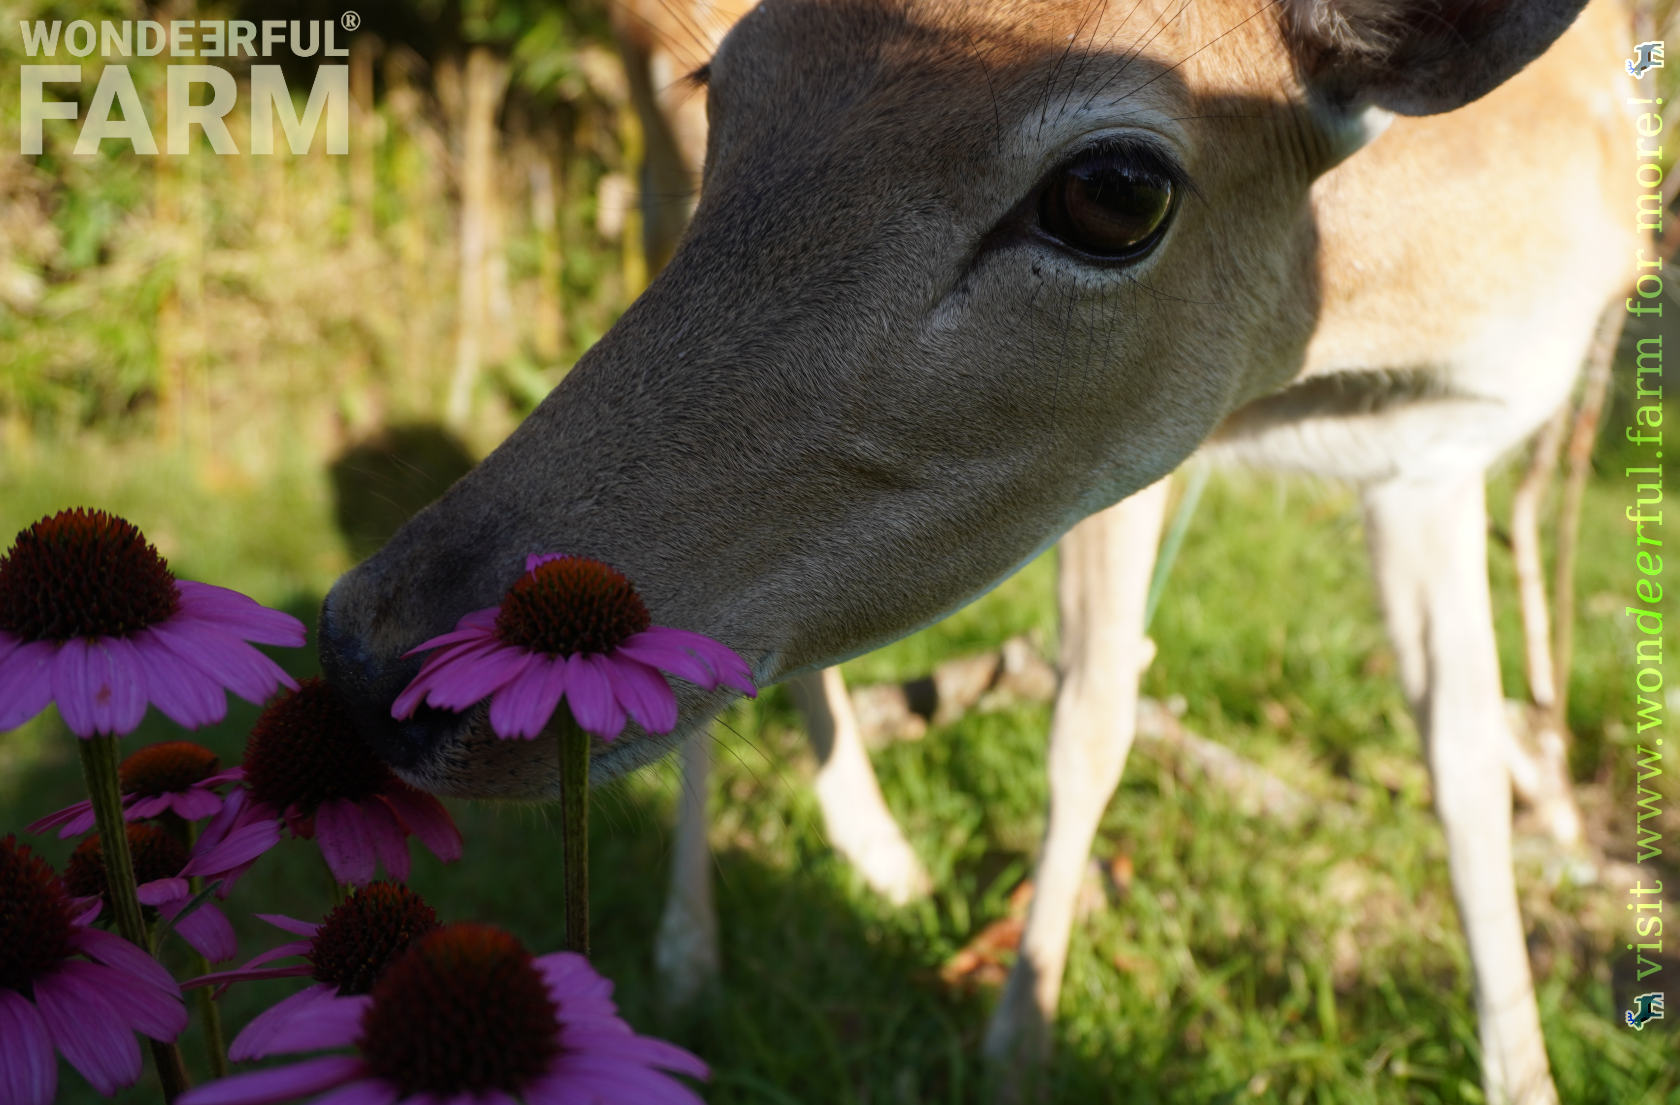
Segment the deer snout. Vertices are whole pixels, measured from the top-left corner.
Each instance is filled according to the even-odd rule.
[[[400,722],[391,716],[392,703],[419,670],[421,657],[404,658],[398,653],[384,654],[372,642],[372,638],[347,610],[356,605],[345,593],[353,585],[354,575],[341,579],[324,600],[319,623],[318,648],[324,678],[343,696],[355,719],[358,728],[381,758],[401,773],[422,773],[441,748],[456,739],[462,726],[462,715],[422,706],[410,717]]]

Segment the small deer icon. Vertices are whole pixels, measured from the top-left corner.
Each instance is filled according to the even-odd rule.
[[[1651,41],[1637,44],[1635,58],[1625,61],[1624,65],[1628,74],[1641,79],[1650,69],[1663,67],[1663,41]]]
[[[1662,992],[1654,992],[1636,996],[1634,1010],[1624,1011],[1624,1017],[1628,1026],[1636,1030],[1641,1030],[1649,1021],[1664,1018],[1663,1007],[1664,996]]]

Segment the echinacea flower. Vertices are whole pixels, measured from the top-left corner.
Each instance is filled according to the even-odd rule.
[[[102,511],[78,508],[57,513],[20,532],[10,550],[0,558],[0,730],[17,727],[55,701],[66,726],[79,737],[127,734],[139,724],[149,702],[184,727],[193,728],[221,720],[226,712],[225,690],[259,704],[279,685],[294,686],[290,676],[248,642],[297,647],[304,643],[305,629],[298,620],[225,588],[174,578],[165,561],[130,522]]]
[[[677,724],[678,702],[663,673],[673,674],[710,691],[722,683],[751,697],[756,693],[746,661],[720,642],[691,631],[655,625],[639,594],[625,576],[597,560],[560,554],[534,554],[499,606],[466,614],[452,631],[425,641],[405,655],[437,649],[392,705],[393,717],[409,718],[423,699],[434,707],[461,712],[489,696],[489,723],[499,737],[535,738],[564,699],[580,727],[607,740],[618,736],[629,717],[651,733],[667,733]]]
[[[282,820],[296,837],[315,840],[335,878],[341,883],[359,885],[371,881],[380,862],[395,879],[406,879],[410,862],[406,839],[411,833],[443,861],[460,857],[462,838],[439,799],[402,783],[376,755],[361,735],[341,695],[321,679],[313,677],[268,705],[256,722],[245,746],[243,786],[234,790],[202,836],[185,873],[223,878],[226,885],[279,840]]]
[[[240,768],[218,771],[219,761],[213,752],[191,741],[163,741],[146,746],[126,757],[118,767],[124,820],[139,821],[172,814],[187,822],[207,819],[221,810],[224,800],[212,788],[243,777]],[[83,800],[27,825],[27,832],[39,833],[58,826],[61,840],[84,833],[96,824],[91,801]]]
[[[322,1056],[204,1084],[182,1096],[178,1105],[265,1105],[332,1091],[333,1103],[443,1105],[577,1105],[581,1102],[634,1102],[638,1105],[702,1105],[698,1095],[666,1071],[706,1079],[709,1070],[699,1058],[669,1043],[635,1034],[618,1016],[610,997],[612,987],[580,955],[557,953],[534,958],[512,935],[488,925],[458,924],[438,928],[415,941],[382,975],[369,994],[319,1006],[310,1030],[291,1041],[291,1052],[352,1045],[356,1054]]]
[[[232,958],[238,948],[231,924],[217,905],[207,899],[199,902],[190,912],[182,912],[194,896],[182,871],[190,858],[187,846],[166,828],[146,823],[126,823],[125,827],[139,903],[156,909],[158,916],[170,923],[183,940],[214,963]],[[100,834],[94,832],[78,844],[67,864],[63,883],[74,898],[100,901],[110,907],[108,880]]]
[[[435,911],[418,895],[398,883],[376,882],[354,891],[317,925],[278,915],[263,915],[263,920],[305,939],[278,945],[236,969],[202,976],[186,983],[184,989],[266,978],[312,976],[315,983],[276,1004],[254,1018],[229,1045],[229,1059],[241,1062],[304,1048],[322,1023],[335,1024],[330,1010],[322,1021],[322,1011],[340,1002],[368,994],[389,965],[416,939],[438,927]],[[302,957],[306,962],[280,966],[265,965],[287,957]],[[324,1047],[337,1042],[329,1037]]]
[[[78,914],[67,891],[50,867],[12,836],[0,838],[0,1099],[10,1105],[49,1105],[57,1095],[56,1050],[101,1093],[107,1095],[139,1079],[142,1058],[134,1032],[162,1041],[174,1041],[186,1024],[187,1014],[177,986],[164,968],[134,944],[87,926],[97,909]]]

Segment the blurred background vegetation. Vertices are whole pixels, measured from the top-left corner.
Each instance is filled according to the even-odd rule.
[[[106,141],[98,157],[75,157],[76,124],[49,122],[42,156],[0,160],[0,426],[10,447],[92,431],[112,441],[172,444],[211,470],[257,471],[278,461],[277,451],[325,453],[384,424],[439,415],[482,445],[494,442],[611,323],[643,280],[627,151],[636,148],[635,126],[603,4],[376,3],[358,6],[361,23],[349,61],[352,102],[348,156],[328,156],[320,140],[304,155],[219,156],[198,136],[188,156],[138,157],[124,141]],[[18,20],[295,18],[337,21],[342,8],[317,4],[8,4],[0,21],[0,65],[12,90],[0,105],[3,132],[18,133],[17,67],[26,61]],[[123,59],[161,136],[167,57]],[[104,62],[85,58],[79,94],[84,118]],[[318,58],[287,67],[295,96],[308,93]],[[242,148],[250,131],[244,94],[227,122]],[[250,61],[219,61],[243,82]],[[54,85],[51,96],[74,97],[76,85]],[[291,430],[278,439],[266,431],[278,420]]]
[[[71,504],[103,505],[139,523],[183,576],[237,587],[312,623],[329,583],[508,431],[609,326],[644,280],[634,182],[640,138],[603,4],[380,0],[356,6],[349,156],[309,155],[138,157],[116,142],[91,159],[71,156],[75,126],[50,122],[39,158],[0,153],[0,534]],[[1479,1102],[1468,972],[1420,760],[1364,567],[1356,503],[1346,489],[1239,473],[1214,478],[1153,631],[1161,649],[1144,690],[1183,703],[1183,723],[1276,774],[1329,811],[1290,825],[1246,814],[1167,753],[1140,745],[1096,844],[1111,900],[1077,930],[1063,1004],[1056,1102]],[[881,904],[825,847],[792,705],[776,690],[722,720],[712,787],[726,985],[691,1019],[659,1014],[650,951],[665,875],[676,776],[670,763],[620,783],[597,803],[594,839],[598,957],[637,1027],[667,1031],[715,1063],[714,1103],[962,1103],[978,1099],[985,1073],[974,1058],[990,1000],[985,977],[940,973],[982,930],[1005,918],[1043,827],[1045,704],[1006,702],[876,752],[886,797],[939,884],[931,901],[900,911]],[[1567,857],[1525,838],[1520,870],[1549,1043],[1565,1102],[1680,1102],[1672,1035],[1622,1029],[1625,916],[1616,863],[1629,859],[1633,786],[1630,649],[1626,453],[1607,440],[1586,491],[1570,713],[1575,774],[1593,847]],[[498,920],[544,951],[556,944],[556,829],[542,812],[458,803],[469,859],[449,870],[419,856],[414,882],[446,918]],[[948,622],[847,666],[854,683],[900,681],[1018,634],[1054,655],[1053,553]],[[317,5],[65,3],[0,2],[0,135],[18,133],[19,19],[338,18],[343,9]],[[50,715],[0,739],[0,832],[75,799],[80,785],[67,736]],[[245,956],[276,942],[251,911],[319,915],[327,890],[306,849],[285,849],[233,899]],[[1507,690],[1520,697],[1523,673],[1509,552],[1496,541],[1492,558]],[[238,703],[203,739],[234,762],[255,709]],[[164,58],[127,62],[161,134]],[[269,982],[231,993],[233,1027],[289,990]],[[1632,383],[1623,341],[1607,425],[1626,424]],[[1505,517],[1514,473],[1495,478],[1495,515]],[[79,94],[84,115],[101,65],[89,58]],[[96,1100],[65,1067],[65,1101]],[[172,735],[153,713],[133,743]],[[314,659],[303,649],[280,660],[307,675]],[[1675,834],[1673,772],[1663,780]]]

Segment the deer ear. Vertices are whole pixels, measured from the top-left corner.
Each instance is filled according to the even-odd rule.
[[[1573,21],[1586,0],[1281,0],[1285,33],[1299,70],[1320,102],[1334,110],[1354,112],[1373,107],[1405,115],[1427,115],[1453,110],[1488,93],[1541,54]]]

